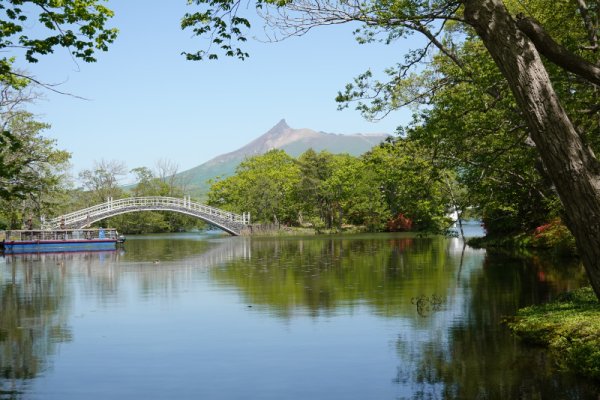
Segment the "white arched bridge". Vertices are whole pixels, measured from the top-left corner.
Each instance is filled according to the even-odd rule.
[[[227,232],[232,235],[240,235],[244,229],[250,226],[250,213],[237,214],[191,201],[190,197],[179,198],[151,196],[149,197],[137,197],[125,198],[116,200],[109,198],[107,202],[57,217],[47,222],[48,229],[80,229],[107,218],[126,213],[144,211],[172,211],[196,217]]]

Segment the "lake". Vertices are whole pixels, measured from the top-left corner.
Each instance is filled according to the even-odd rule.
[[[599,399],[600,385],[559,372],[545,350],[523,346],[501,322],[522,306],[546,301],[586,283],[585,272],[575,260],[554,260],[540,255],[520,256],[472,249],[455,238],[410,236],[405,234],[376,234],[277,238],[237,237],[200,233],[130,236],[122,250],[101,252],[7,256],[0,259],[0,399],[420,399]]]

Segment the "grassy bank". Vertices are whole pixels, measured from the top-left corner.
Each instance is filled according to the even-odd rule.
[[[591,288],[583,288],[560,296],[557,300],[547,304],[529,307],[519,310],[517,316],[508,322],[509,327],[519,336],[527,342],[548,347],[560,367],[596,380],[600,380],[600,303]]]
[[[275,228],[253,227],[252,231],[248,229],[242,231],[242,235],[249,236],[263,236],[267,237],[288,236],[307,236],[315,234],[315,230],[311,228],[305,228],[287,227]]]
[[[243,235],[262,236],[299,236],[322,235],[330,235],[343,233],[348,234],[368,232],[367,228],[360,226],[352,226],[348,225],[343,227],[341,230],[336,228],[330,229],[307,227],[294,227],[271,225],[254,225],[252,230],[247,229],[242,232]]]

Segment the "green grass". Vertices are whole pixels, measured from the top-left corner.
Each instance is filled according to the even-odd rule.
[[[573,371],[579,374],[600,381],[600,303],[591,288],[583,288],[562,295],[557,300],[547,304],[521,309],[513,320],[508,322],[509,327],[524,340],[528,342],[548,347],[552,353],[559,367]]]

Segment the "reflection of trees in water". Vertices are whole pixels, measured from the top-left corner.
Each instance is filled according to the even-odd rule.
[[[222,284],[233,286],[241,291],[249,303],[264,305],[274,310],[278,316],[288,317],[298,310],[305,309],[313,316],[331,313],[338,307],[350,308],[363,305],[373,308],[376,313],[386,316],[414,316],[415,309],[411,302],[411,298],[433,293],[444,298],[454,278],[452,272],[457,266],[460,255],[450,250],[446,238],[435,237],[418,239],[405,236],[376,236],[355,237],[272,239],[259,238],[252,241],[252,259],[234,261],[211,271],[211,276]]]
[[[67,309],[65,288],[61,274],[65,273],[60,266],[47,267],[36,263],[28,262],[21,266],[0,264],[0,398],[17,398],[21,386],[41,372],[47,365],[49,356],[55,354],[57,344],[71,340],[71,334],[66,322]]]
[[[523,346],[502,324],[503,318],[514,314],[517,309],[529,304],[541,302],[566,289],[580,286],[585,280],[584,270],[568,263],[555,264],[550,260],[539,257],[533,259],[513,258],[493,254],[487,256],[481,269],[473,270],[463,278],[467,281],[459,289],[458,297],[463,297],[464,303],[454,303],[454,308],[459,308],[463,318],[455,319],[456,310],[448,310],[430,317],[445,319],[445,323],[436,329],[434,323],[429,331],[402,332],[396,344],[402,363],[398,370],[397,383],[410,387],[414,399],[440,398],[451,399],[537,399],[541,398],[596,399],[599,388],[590,383],[585,383],[563,374],[558,374],[543,350]]]
[[[163,261],[177,261],[195,257],[215,247],[216,243],[227,242],[228,237],[221,241],[216,241],[198,240],[192,235],[188,237],[180,235],[157,235],[148,237],[152,240],[148,240],[143,237],[139,239],[132,238],[125,245],[125,252],[122,257],[122,262],[141,262],[158,260]]]
[[[125,248],[115,251],[26,254],[7,257],[7,263],[20,268],[23,263],[32,263],[63,267],[65,273],[79,284],[86,296],[95,297],[100,305],[113,304],[131,293],[132,286],[126,286],[132,283],[141,297],[151,296],[155,298],[177,296],[181,293],[181,288],[192,283],[194,276],[205,275],[207,269],[220,265],[235,259],[250,257],[249,238],[227,238],[201,241],[193,239],[160,237],[149,240],[130,240]]]
[[[589,398],[589,389],[554,374],[543,352],[522,347],[500,324],[501,319],[522,306],[550,298],[555,292],[578,286],[585,279],[582,270],[561,264],[557,265],[543,258],[524,259],[490,256],[484,259],[483,252],[463,248],[458,241],[439,238],[415,239],[398,235],[307,239],[229,238],[205,242],[164,239],[129,241],[124,252],[40,255],[9,259],[6,266],[0,266],[0,391],[19,390],[17,385],[41,372],[57,344],[71,338],[65,323],[67,308],[63,276],[67,274],[81,284],[86,295],[97,296],[99,304],[121,295],[130,294],[132,286],[124,287],[125,281],[135,282],[139,296],[177,296],[183,287],[206,273],[220,284],[238,289],[249,303],[261,305],[285,318],[302,309],[314,316],[365,306],[380,316],[395,317],[404,327],[399,334],[397,349],[401,364],[395,381],[416,398],[554,398],[567,397],[567,387],[575,398]],[[432,298],[432,294],[444,300],[439,310],[420,316],[411,299]]]
[[[80,284],[87,296],[96,296],[100,305],[119,296],[127,296],[127,289],[121,288],[126,276],[133,276],[139,285],[141,297],[151,292],[158,297],[179,293],[178,285],[188,283],[194,273],[206,272],[201,267],[208,268],[237,258],[250,256],[245,241],[225,240],[210,242],[166,243],[160,240],[129,245],[126,251],[56,253],[23,254],[5,257],[5,264],[0,264],[0,399],[19,398],[23,387],[47,367],[48,357],[54,354],[58,344],[71,340],[71,333],[67,325],[69,296],[66,276]],[[169,254],[180,254],[179,260],[169,262]],[[157,258],[161,261],[157,264],[151,261]],[[142,252],[147,257],[139,257]]]

